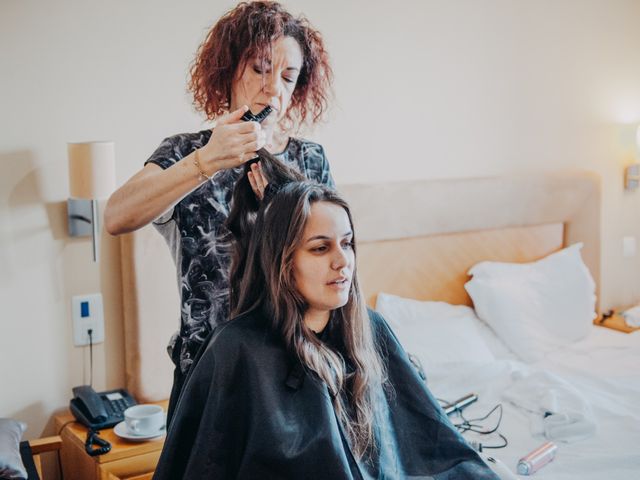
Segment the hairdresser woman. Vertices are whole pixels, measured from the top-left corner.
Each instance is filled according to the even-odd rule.
[[[112,235],[136,230],[151,222],[164,237],[175,260],[181,297],[181,328],[170,340],[168,351],[176,366],[168,413],[170,419],[185,377],[201,344],[215,325],[229,318],[229,271],[231,260],[230,234],[224,224],[229,212],[233,186],[244,171],[243,164],[256,156],[255,152],[263,147],[310,179],[333,187],[333,180],[321,145],[291,136],[302,123],[315,123],[325,110],[332,73],[320,34],[303,17],[295,18],[276,2],[241,3],[218,20],[198,50],[191,72],[189,87],[196,107],[215,123],[214,128],[194,133],[177,134],[164,140],[146,162],[144,167],[111,196],[105,211],[105,227]],[[255,195],[260,199],[267,183],[257,163],[252,165],[248,177]],[[248,108],[255,115],[269,105],[274,111],[261,123],[240,120]]]

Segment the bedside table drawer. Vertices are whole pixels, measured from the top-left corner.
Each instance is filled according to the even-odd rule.
[[[147,473],[149,474],[144,474],[139,476],[129,477],[117,477],[111,474],[110,475],[109,479],[112,480],[151,480],[153,476],[153,473]]]
[[[97,478],[100,480],[144,480],[151,479],[160,456],[160,451],[155,451],[133,457],[123,459],[106,463],[98,464],[97,469],[98,473]]]

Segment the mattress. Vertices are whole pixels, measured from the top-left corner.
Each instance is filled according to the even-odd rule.
[[[478,394],[479,400],[463,411],[466,418],[481,417],[498,404],[502,404],[503,416],[499,430],[508,440],[508,445],[501,449],[484,449],[485,453],[501,460],[515,473],[517,460],[548,440],[540,435],[534,435],[531,428],[532,414],[505,400],[504,393],[515,378],[535,372],[546,372],[570,384],[590,408],[596,427],[596,432],[587,438],[567,443],[557,442],[558,448],[555,460],[534,474],[539,479],[626,479],[640,478],[640,334],[626,334],[593,325],[588,337],[580,341],[549,354],[542,360],[533,364],[521,363],[514,354],[494,340],[486,341],[498,360],[486,365],[459,364],[427,373],[429,387],[438,399],[457,399],[471,392]],[[487,437],[465,432],[466,439],[479,441],[486,445],[497,445],[502,442],[494,435]],[[454,424],[460,420],[452,416]]]

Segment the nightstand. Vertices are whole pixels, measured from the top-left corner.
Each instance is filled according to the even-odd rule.
[[[596,325],[620,331],[626,333],[631,333],[635,331],[640,330],[640,327],[631,327],[627,325],[623,316],[616,311],[612,315],[603,320],[602,321],[602,316],[593,321]]]
[[[64,480],[150,480],[157,464],[164,442],[164,437],[154,440],[139,442],[133,442],[120,438],[114,433],[113,428],[101,430],[100,437],[109,441],[112,445],[111,451],[107,454],[91,457],[85,451],[84,445],[87,433],[87,428],[75,420],[71,412],[54,416],[56,428],[62,440],[61,458]],[[166,410],[169,401],[155,402]]]

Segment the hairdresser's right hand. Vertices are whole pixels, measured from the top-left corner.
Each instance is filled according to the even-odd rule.
[[[258,122],[247,122],[240,119],[248,109],[246,105],[234,111],[226,114],[219,118],[213,130],[209,142],[199,150],[199,162],[204,171],[210,175],[218,171],[239,166],[256,156],[255,152],[266,145],[266,135]]]

